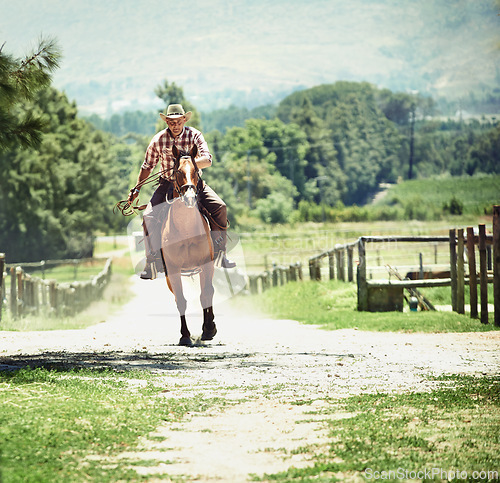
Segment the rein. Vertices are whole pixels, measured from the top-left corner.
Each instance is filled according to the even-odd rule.
[[[113,208],[113,213],[116,213],[116,211],[120,211],[124,216],[129,216],[137,214],[139,211],[143,211],[147,206],[147,204],[139,205],[134,205],[127,200],[121,200],[116,203]],[[157,173],[150,176],[141,182],[134,186],[131,191],[138,190],[142,187],[148,184],[157,183],[163,177],[168,180],[172,180],[174,172],[174,167],[166,170],[161,170]],[[166,176],[162,176],[166,174],[166,173],[170,173]]]
[[[176,179],[176,175],[179,171],[174,164],[174,167],[166,170],[161,170],[157,173],[150,176],[132,188],[132,190],[138,190],[144,185],[158,182],[162,177],[172,182],[175,191],[179,198],[183,196],[182,190],[186,191],[190,187],[194,188],[197,197],[199,190],[198,186],[200,182],[204,182],[198,174],[198,181],[196,186],[190,183],[188,183],[179,187]],[[129,216],[139,214],[137,213],[147,208],[147,204],[139,205],[134,205],[127,200],[120,200],[113,206],[113,212],[114,214],[117,210],[121,212],[123,216]],[[227,230],[229,227],[229,220],[226,226],[221,226],[214,220],[212,215],[200,204],[197,205],[206,217],[210,219],[213,224],[222,230]],[[191,158],[197,173],[199,173],[199,169],[195,160]],[[167,199],[167,203],[173,203],[169,202]],[[168,174],[164,176],[167,172]]]

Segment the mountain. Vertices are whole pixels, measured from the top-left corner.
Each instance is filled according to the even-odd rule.
[[[146,109],[162,107],[154,93],[154,88],[166,79],[182,87],[187,98],[204,112],[234,104],[250,108],[270,102],[275,102],[294,90],[339,80],[365,81],[397,91],[417,90],[423,93],[459,98],[473,91],[478,93],[500,87],[500,2],[493,0],[424,0],[405,2],[395,0],[291,0],[193,0],[189,3],[169,0],[88,0],[84,2],[68,0],[24,0],[20,2],[0,0],[0,43],[7,52],[22,56],[41,35],[55,37],[63,51],[63,63],[54,78],[55,87],[65,91],[84,113],[106,114],[125,109]]]

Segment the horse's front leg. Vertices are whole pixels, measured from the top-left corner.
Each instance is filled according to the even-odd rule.
[[[203,270],[200,274],[200,280],[201,292],[200,299],[203,309],[203,323],[201,340],[212,340],[217,332],[216,326],[214,322],[213,305],[213,301],[214,289],[213,284],[214,266],[214,262],[212,261],[204,265]]]
[[[174,295],[178,311],[179,311],[181,323],[181,338],[178,345],[190,346],[193,345],[190,332],[187,325],[185,314],[187,306],[187,302],[184,296],[183,291],[181,278],[181,274],[168,270],[167,284]]]
[[[211,261],[203,265],[202,270],[200,274],[200,287],[201,291],[200,296],[200,301],[203,309],[211,308],[213,304],[214,289],[213,285],[214,269],[214,261]]]

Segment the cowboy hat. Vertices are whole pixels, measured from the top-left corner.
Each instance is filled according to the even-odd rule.
[[[167,114],[161,113],[160,114],[161,119],[166,122],[168,118],[169,119],[175,119],[184,116],[187,123],[191,117],[192,113],[191,111],[185,112],[181,104],[170,104],[167,108]]]

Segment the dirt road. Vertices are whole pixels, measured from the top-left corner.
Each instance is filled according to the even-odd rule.
[[[500,368],[500,333],[428,334],[380,333],[354,330],[325,331],[288,320],[272,320],[247,312],[243,313],[226,302],[215,306],[218,334],[212,342],[185,348],[177,345],[180,336],[178,315],[164,280],[142,281],[136,278],[134,282],[136,296],[117,314],[107,321],[85,330],[18,333],[0,331],[0,365],[44,364],[53,363],[81,366],[148,369],[165,378],[166,398],[199,394],[222,397],[239,403],[210,411],[202,416],[193,414],[180,424],[168,424],[157,429],[157,438],[141,440],[140,451],[122,457],[152,458],[158,461],[158,466],[137,469],[154,479],[154,474],[188,475],[186,480],[243,482],[253,473],[260,475],[309,464],[301,455],[293,455],[290,450],[308,443],[322,444],[325,440],[324,426],[305,412],[323,405],[326,397],[344,397],[361,392],[426,391],[435,385],[426,376],[446,373],[487,374],[498,373]],[[194,337],[201,334],[201,315],[197,311],[188,315],[188,323]],[[306,406],[292,404],[300,399],[312,402]],[[190,306],[197,309],[196,296],[193,292]]]

